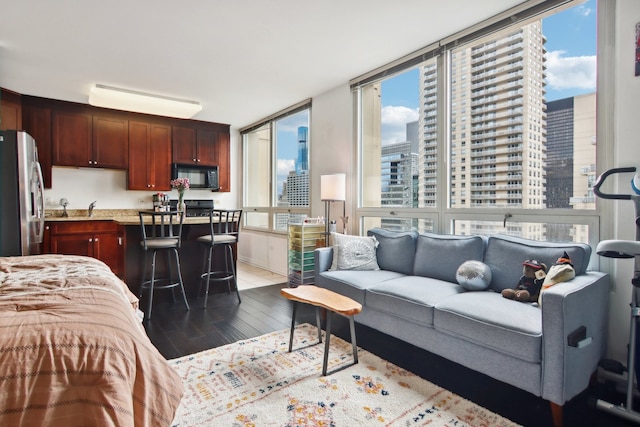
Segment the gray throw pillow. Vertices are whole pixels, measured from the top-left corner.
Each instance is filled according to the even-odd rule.
[[[414,275],[433,278],[450,282],[456,283],[456,273],[459,266],[464,262],[470,260],[475,260],[482,261],[485,244],[481,236],[472,236],[442,235],[430,233],[423,233],[418,236],[414,269]]]
[[[334,263],[331,269],[344,270],[378,270],[380,269],[377,263],[376,250],[378,243],[375,237],[352,236],[336,233],[331,233],[333,239]]]
[[[413,230],[409,231],[392,231],[380,228],[371,228],[367,234],[373,236],[378,240],[379,244],[377,248],[377,261],[381,270],[393,271],[412,276],[413,272],[416,246],[417,231]]]

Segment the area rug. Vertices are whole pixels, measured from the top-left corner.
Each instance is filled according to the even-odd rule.
[[[169,361],[182,379],[185,386],[185,393],[172,426],[288,426],[423,426],[517,426],[514,423],[386,361],[362,349],[358,349],[359,363],[333,373],[325,377],[321,375],[324,345],[314,345],[317,341],[317,328],[308,324],[296,326],[293,351],[288,353],[289,329],[246,340]],[[332,335],[328,368],[330,372],[353,363],[351,344]]]

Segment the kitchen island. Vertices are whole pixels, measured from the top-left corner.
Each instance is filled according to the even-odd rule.
[[[59,209],[46,214],[45,235],[41,253],[53,253],[90,256],[104,261],[128,286],[134,294],[139,295],[144,253],[140,243],[142,239],[138,210],[95,210],[90,217],[87,210],[70,210],[67,217],[61,217]],[[194,296],[198,293],[200,276],[202,271],[205,248],[196,241],[198,237],[209,234],[209,217],[185,217],[182,232],[182,245],[179,250],[182,276],[187,294]],[[214,269],[221,269],[224,261],[224,254],[221,248],[214,248]],[[218,286],[212,285],[210,293],[227,292],[227,287],[223,284]],[[170,292],[157,292],[159,298],[170,296]],[[237,251],[234,247],[234,259],[237,255]],[[167,273],[160,270],[161,275]]]

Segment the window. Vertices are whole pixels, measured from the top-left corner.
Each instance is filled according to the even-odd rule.
[[[243,159],[244,181],[243,205],[245,210],[243,226],[268,231],[286,231],[288,222],[300,220],[309,215],[309,143],[310,101],[301,104],[241,131],[243,138]]]
[[[548,0],[545,4],[547,11],[524,10],[519,16],[521,21],[498,28],[495,23],[487,23],[487,32],[464,33],[457,39],[408,59],[400,66],[351,83],[357,102],[361,196],[359,206],[362,230],[377,226],[389,228],[464,234],[471,233],[507,233],[539,240],[594,242],[597,238],[598,217],[592,189],[596,171],[596,0],[580,1]],[[569,28],[573,32],[570,38],[565,36]],[[469,187],[471,192],[454,190]]]

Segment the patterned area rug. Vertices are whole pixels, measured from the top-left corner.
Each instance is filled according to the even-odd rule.
[[[288,354],[289,330],[284,330],[176,359],[169,362],[183,380],[186,391],[173,423],[174,426],[355,426],[359,425],[372,426],[517,426],[510,421],[386,361],[362,349],[358,351],[359,363],[324,377],[321,375],[324,345],[314,345],[317,341],[317,331],[314,325],[304,324],[296,327],[293,352]],[[329,372],[353,362],[350,344],[332,335],[328,368]]]

